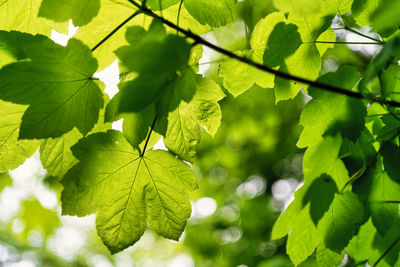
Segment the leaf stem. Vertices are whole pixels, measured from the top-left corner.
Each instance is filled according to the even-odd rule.
[[[390,251],[390,250],[394,248],[400,240],[400,235],[388,248],[378,259],[372,266],[372,267],[376,267],[379,263]]]
[[[367,167],[370,163],[369,161],[368,163],[364,165],[352,175],[344,185],[341,190],[342,193],[344,190],[348,185],[349,184],[354,180],[359,177],[359,175],[363,173],[363,171],[365,171]]]
[[[182,8],[183,2],[185,0],[180,0],[179,9],[178,7],[177,22],[177,26],[179,26],[180,18],[180,16]],[[179,32],[180,31],[177,31],[177,35]]]
[[[142,12],[141,10],[137,10],[130,16],[120,24],[114,29],[105,37],[91,49],[93,53],[96,49],[97,49],[112,36],[121,28],[125,25],[131,20]]]
[[[351,91],[335,86],[311,80],[287,73],[283,72],[251,60],[247,57],[239,56],[204,39],[200,36],[194,33],[189,30],[184,29],[170,21],[156,14],[151,10],[144,5],[139,4],[134,0],[127,0],[131,3],[138,8],[145,14],[159,20],[164,24],[178,31],[183,34],[187,37],[192,39],[195,43],[204,45],[215,51],[253,67],[268,73],[273,74],[281,78],[294,81],[301,83],[327,91],[344,95],[354,98],[359,99],[364,99],[369,101],[374,102],[385,104],[395,107],[400,107],[400,102],[390,100],[382,99],[371,99],[366,97],[358,92]]]
[[[342,159],[352,155],[353,154],[359,151],[360,151],[367,146],[377,141],[381,138],[386,137],[384,136],[388,135],[396,130],[397,131],[399,131],[400,129],[399,127],[395,127],[397,128],[393,128],[377,136],[376,138],[369,141],[350,151],[340,156],[339,158]]]
[[[157,120],[157,116],[155,117],[150,129],[149,133],[148,133],[146,141],[144,146],[143,151],[142,151],[140,156],[143,157],[147,148],[150,138],[155,126]]]
[[[384,45],[385,41],[380,40],[376,38],[369,36],[363,33],[353,29],[344,25],[344,27],[342,28],[332,28],[332,30],[347,30],[358,35],[363,37],[377,42]]]
[[[358,44],[365,45],[382,45],[382,43],[378,42],[356,42],[338,41],[315,41],[311,42],[302,42],[305,43],[313,43],[330,44],[345,44],[354,45]]]

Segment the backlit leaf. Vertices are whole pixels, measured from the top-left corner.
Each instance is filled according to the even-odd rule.
[[[98,232],[103,241],[113,254],[133,245],[141,236],[148,225],[157,233],[167,238],[178,240],[192,211],[186,193],[197,188],[196,178],[188,165],[177,159],[168,152],[159,150],[151,151],[142,156],[135,151],[125,139],[121,133],[114,131],[92,135],[80,141],[72,150],[74,154],[80,161],[66,175],[63,181],[64,189],[62,194],[63,214],[83,216],[97,211],[97,226]]]
[[[19,104],[30,105],[23,115],[19,137],[25,139],[58,137],[75,127],[83,134],[88,133],[97,121],[100,109],[103,105],[103,98],[102,93],[97,83],[92,76],[97,68],[97,62],[91,55],[90,50],[79,41],[71,39],[66,47],[59,46],[46,39],[42,39],[41,42],[36,42],[25,47],[24,51],[31,60],[18,62],[7,65],[0,70],[0,98],[4,100]]]

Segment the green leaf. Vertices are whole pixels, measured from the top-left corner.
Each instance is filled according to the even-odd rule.
[[[41,2],[40,0],[0,0],[0,17],[2,21],[0,25],[0,30],[4,30],[8,31],[12,30],[30,33],[33,34],[44,34],[50,36],[52,29],[57,30],[59,32],[67,32],[68,26],[66,23],[62,24],[58,24],[53,22],[37,16]]]
[[[269,37],[267,45],[263,56],[264,64],[265,64],[271,67],[275,67],[283,64],[285,58],[291,55],[298,49],[302,42],[300,35],[297,31],[297,26],[293,24],[285,24],[284,22],[280,22],[275,25],[274,29]]]
[[[373,13],[383,1],[381,0],[354,0],[352,7],[352,13],[354,17],[354,18],[359,26],[364,26],[369,25],[371,24],[370,19],[370,17]]]
[[[213,27],[218,27],[223,26],[234,20],[234,8],[235,0],[210,0],[206,1],[198,0],[185,0],[184,4],[186,8],[193,17],[202,24],[207,24]]]
[[[286,13],[287,12],[291,14],[302,15],[308,15],[321,12],[320,11],[320,7],[322,2],[321,0],[274,0],[273,2],[275,7],[281,11]]]
[[[272,230],[271,239],[278,239],[284,237],[289,231],[289,236],[287,246],[287,251],[290,257],[295,264],[299,264],[312,254],[321,240],[314,221],[323,213],[329,206],[331,198],[324,199],[327,193],[319,196],[313,188],[315,184],[321,183],[318,179],[325,179],[328,175],[336,182],[336,186],[330,184],[328,187],[331,191],[335,191],[335,187],[342,188],[348,179],[347,171],[342,161],[337,158],[342,140],[339,135],[335,137],[326,137],[320,144],[308,148],[304,156],[303,165],[303,169],[305,180],[305,184],[295,192],[294,197],[295,198],[281,216],[277,220]],[[323,207],[317,207],[320,203],[315,202],[324,198]]]
[[[396,224],[389,230],[387,234],[383,237],[377,232],[370,218],[365,224],[361,226],[359,231],[357,235],[353,237],[346,250],[349,255],[357,261],[361,262],[368,259],[368,264],[372,266],[380,259],[380,263],[375,266],[384,267],[389,267],[397,265],[396,260],[398,259],[400,248],[400,243],[394,244],[394,243],[399,236],[399,228]],[[390,250],[388,250],[390,246]],[[380,257],[385,256],[382,258]]]
[[[340,151],[340,157],[345,164],[349,172],[353,174],[359,172],[362,170],[373,161],[377,154],[372,142],[374,139],[373,135],[368,131],[365,127],[360,136],[355,143],[352,142],[346,138],[343,141]]]
[[[29,34],[16,31],[0,31],[0,68],[3,66],[13,62],[27,58],[24,48],[28,43],[30,44],[35,42],[39,42],[44,39],[46,39],[46,37],[38,35],[36,36]]]
[[[61,0],[43,0],[39,10],[38,16],[47,18],[57,22],[64,22],[72,19],[74,26],[81,26],[86,24],[90,22],[93,18],[97,16],[100,8],[100,0],[73,0],[68,2],[68,4]]]
[[[355,233],[358,228],[358,224],[362,222],[363,216],[363,206],[359,201],[357,195],[349,191],[347,191],[342,194],[336,194],[334,199],[330,207],[318,224],[318,230],[326,247],[336,252],[341,252],[346,246]]]
[[[99,111],[103,104],[103,95],[97,83],[92,76],[98,67],[96,61],[91,55],[90,50],[79,41],[71,39],[66,47],[59,46],[46,39],[42,39],[42,41],[27,45],[24,50],[31,61],[23,61],[7,65],[0,70],[0,98],[4,100],[19,104],[31,105],[23,115],[19,137],[23,139],[58,137],[75,127],[83,134],[87,134],[98,120]]]
[[[353,0],[332,0],[330,1],[322,1],[321,4],[321,8],[319,11],[319,12],[327,15],[328,14],[337,14],[335,13],[342,14],[346,14],[346,13],[351,11],[352,3],[353,5]]]
[[[195,80],[193,71],[187,65],[190,55],[190,45],[186,42],[184,38],[173,35],[169,35],[159,40],[155,39],[154,27],[146,33],[141,32],[138,30],[132,30],[128,32],[127,38],[131,40],[132,45],[119,48],[116,53],[126,68],[130,71],[138,73],[137,79],[120,84],[120,91],[118,97],[118,112],[137,112],[159,101],[160,105],[156,105],[157,111],[165,111],[165,106],[172,106],[171,110],[177,106],[181,100],[189,101],[194,92],[193,87],[193,83]],[[137,37],[138,43],[132,41]],[[162,103],[169,103],[163,106]],[[170,105],[172,101],[175,105]],[[138,39],[137,33],[140,34]]]
[[[372,245],[374,237],[377,233],[375,228],[370,218],[368,221],[361,226],[357,234],[353,237],[349,243],[348,247],[346,249],[347,253],[358,262],[364,261],[366,259],[371,257],[370,250],[373,248]]]
[[[326,211],[328,210],[331,203],[334,198],[335,194],[338,190],[336,184],[332,179],[332,178],[327,175],[323,175],[316,179],[313,180],[306,193],[303,199],[303,206],[310,202],[310,215],[315,225],[317,225],[319,221],[323,216]]]
[[[120,132],[114,131],[109,131],[105,133],[98,133],[83,139],[76,145],[72,149],[74,156],[80,160],[66,175],[63,181],[64,189],[62,197],[63,214],[83,216],[97,211],[97,230],[103,241],[112,253],[118,252],[134,244],[141,236],[145,230],[147,224],[156,232],[164,237],[177,240],[183,232],[186,222],[191,213],[191,207],[186,193],[197,188],[196,178],[190,167],[170,154],[169,152],[158,150],[151,151],[141,156],[133,149]]]
[[[70,149],[73,145],[77,143],[83,136],[77,129],[74,129],[69,132],[58,138],[53,139],[49,138],[44,140],[40,147],[40,159],[43,166],[48,172],[51,175],[55,177],[61,177],[74,165],[79,162],[73,155]]]
[[[359,86],[360,90],[363,94],[367,94],[373,91],[370,87],[370,82],[378,75],[384,75],[385,70],[388,66],[391,63],[395,60],[400,58],[400,51],[399,47],[400,43],[400,38],[395,38],[387,42],[386,42],[383,48],[373,59],[366,70],[364,76],[360,82]],[[383,94],[387,93],[387,88],[385,88],[387,80],[385,80],[381,86],[383,87],[381,90]],[[396,89],[391,86],[391,90]]]
[[[343,255],[339,253],[337,253],[325,247],[323,243],[321,242],[318,247],[316,253],[316,257],[318,265],[318,266],[323,267],[339,266],[342,261],[343,257]]]
[[[396,95],[393,94],[398,94],[399,91],[400,93],[400,66],[396,63],[391,63],[386,69],[382,70],[379,79],[380,77],[380,82],[382,95],[387,96],[389,96],[396,100]]]
[[[100,10],[97,16],[89,23],[79,28],[74,38],[76,38],[82,41],[91,48],[98,44],[102,40],[111,32],[128,19],[133,14],[137,11],[137,8],[127,1],[123,0],[101,0]],[[116,49],[127,44],[125,37],[126,28],[130,26],[140,26],[144,28],[148,28],[152,21],[143,14],[140,14],[133,18],[119,30],[113,34],[110,38],[94,51],[94,55],[98,61],[100,70],[105,68],[118,58],[114,53]],[[183,6],[180,13],[179,25],[186,29],[190,29],[193,33],[202,34],[210,30],[210,26],[203,26],[192,17]],[[163,17],[173,22],[177,22],[177,16],[179,5],[174,5],[162,11],[163,13]],[[176,33],[174,29],[169,29],[170,32]]]
[[[376,11],[372,14],[371,19],[375,31],[380,32],[393,28],[397,29],[398,25],[399,23],[400,25],[400,2],[391,0],[393,1],[387,0],[389,1],[383,1],[383,2]]]
[[[0,101],[0,172],[3,172],[14,169],[23,163],[29,157],[33,155],[39,146],[39,142],[35,140],[18,140],[20,128],[21,119],[27,107],[26,106],[18,105],[7,102]]]
[[[91,20],[88,24],[79,27],[74,37],[80,40],[88,46],[92,48],[102,40],[112,31],[134,13],[137,10],[129,2],[120,0],[101,0],[98,15]],[[114,51],[119,47],[126,44],[125,37],[125,29],[120,29],[98,48],[97,48],[93,54],[99,62],[99,68],[100,70],[111,64],[116,58]],[[143,21],[143,16],[137,16],[126,25],[131,26],[136,24],[141,25]]]
[[[41,232],[44,238],[46,239],[51,236],[60,225],[60,220],[57,214],[57,212],[44,208],[39,201],[35,200],[25,200],[21,205],[21,210],[19,216],[23,221],[25,226],[21,235],[24,240],[28,242],[29,234],[34,230]]]
[[[235,97],[245,92],[256,84],[264,88],[272,88],[274,85],[274,75],[265,72],[238,61],[229,58],[221,62],[220,75],[224,78],[223,83],[224,87]],[[239,55],[246,56],[258,63],[262,63],[262,60],[267,42],[269,36],[273,30],[275,25],[286,20],[286,19],[283,13],[273,12],[265,18],[260,20],[255,27],[252,33],[250,41],[251,50],[245,50],[238,53]]]
[[[297,145],[300,147],[305,147],[316,142],[321,139],[324,134],[328,132],[332,134],[339,133],[353,141],[359,137],[364,126],[364,118],[366,114],[366,108],[360,100],[347,97],[343,95],[329,92],[316,88],[310,88],[309,93],[313,98],[304,108],[300,120],[300,124],[304,126],[303,132],[302,132]],[[319,82],[338,86],[347,89],[352,90],[356,85],[359,80],[360,75],[355,68],[348,66],[344,66],[334,73],[328,73],[322,76],[318,80]]]
[[[385,235],[392,225],[398,224],[400,221],[399,204],[391,202],[399,200],[400,186],[397,182],[394,182],[382,168],[382,163],[379,159],[366,174],[360,179],[356,181],[356,185],[353,190],[359,195],[361,200],[365,202],[365,206],[368,207],[370,213],[375,227],[382,236]]]
[[[384,168],[391,179],[398,182],[400,181],[400,167],[398,163],[400,160],[400,155],[399,146],[396,145],[392,143],[385,142],[381,144],[380,154],[382,155]]]
[[[306,151],[304,155],[303,164],[303,168],[304,178],[307,183],[308,184],[322,175],[327,175],[335,181],[338,189],[341,190],[347,182],[349,178],[348,172],[343,162],[339,158],[339,153],[342,142],[340,135],[333,136],[335,137],[329,136],[326,137],[319,143],[309,147]]]
[[[123,124],[123,131],[124,135],[128,141],[134,147],[138,147],[145,140],[148,133],[150,127],[156,116],[154,106],[150,106],[145,109],[139,112],[125,114],[123,115],[124,119]]]
[[[303,42],[293,55],[291,55],[285,59],[285,64],[281,66],[280,70],[301,77],[313,80],[317,79],[321,66],[321,57],[329,47],[333,47],[333,44],[321,43],[315,43],[315,41],[326,41],[331,42],[335,41],[335,34],[331,31],[327,31],[327,30],[331,24],[332,16],[321,16],[318,14],[307,15],[309,16],[289,14],[286,24],[295,24],[298,28],[301,38]],[[301,88],[306,89],[307,85],[289,81],[275,76],[275,101],[277,102],[293,98],[297,95]]]
[[[168,114],[168,124],[165,136],[164,142],[167,148],[181,158],[187,161],[192,162],[197,151],[201,136],[201,127],[203,127],[209,134],[214,135],[219,127],[221,121],[222,115],[218,101],[222,99],[224,95],[221,89],[216,83],[209,79],[205,79],[198,77],[197,89],[194,97],[189,103],[183,102],[172,112]]]
[[[297,265],[306,260],[314,251],[317,246],[320,242],[320,237],[317,232],[317,228],[310,216],[310,206],[307,202],[306,206],[303,205],[303,200],[309,186],[308,184],[305,184],[296,191],[294,195],[294,199],[283,213],[274,224],[271,235],[272,240],[282,238],[289,232],[287,243],[287,253],[294,264]]]
[[[40,146],[40,159],[43,166],[51,176],[57,177],[61,179],[64,174],[74,165],[79,161],[72,155],[71,147],[77,143],[80,139],[84,137],[75,127],[74,129],[58,138],[49,138],[44,140]],[[104,123],[104,108],[101,112],[100,117],[98,122],[90,132],[90,133],[103,132],[111,129],[111,123]]]
[[[314,224],[309,215],[309,208],[304,208],[300,213],[296,215],[296,220],[291,219],[295,222],[292,228],[287,241],[287,252],[290,258],[295,265],[297,265],[306,260],[314,251],[316,247],[320,241],[320,237]]]

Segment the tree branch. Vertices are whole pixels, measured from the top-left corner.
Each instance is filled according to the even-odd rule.
[[[400,102],[390,100],[380,99],[371,99],[366,97],[360,93],[351,91],[335,86],[311,80],[294,75],[279,71],[262,64],[255,62],[248,58],[236,55],[232,52],[218,46],[204,39],[200,36],[194,33],[189,30],[184,29],[170,21],[156,14],[150,9],[145,6],[145,5],[137,3],[135,0],[127,0],[135,6],[145,14],[149,16],[159,20],[164,24],[176,30],[184,35],[189,38],[193,39],[196,44],[201,44],[213,50],[231,58],[234,59],[268,73],[273,74],[281,78],[298,82],[327,91],[344,95],[354,98],[359,99],[363,99],[367,100],[371,102],[375,102],[388,105],[394,107],[400,107]]]

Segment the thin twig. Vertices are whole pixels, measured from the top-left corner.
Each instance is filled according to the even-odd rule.
[[[306,42],[301,42],[304,43],[312,43],[329,44],[341,44],[356,45],[360,44],[365,45],[382,45],[382,43],[378,42],[356,42],[338,41],[320,41],[316,40],[318,41]]]
[[[384,44],[385,42],[376,38],[369,36],[363,33],[346,26],[342,27],[344,28],[332,28],[332,30],[347,30],[351,32],[361,36],[368,39],[375,41],[381,44]]]
[[[177,26],[179,26],[180,18],[180,16],[182,8],[183,2],[185,0],[180,0],[179,9],[178,7],[177,22]],[[177,35],[179,32],[180,31],[177,31]]]
[[[141,13],[142,13],[141,10],[137,10],[130,16],[120,24],[114,29],[105,37],[97,44],[91,49],[93,53],[97,48],[98,48],[112,36],[121,28],[128,23],[128,22]]]

